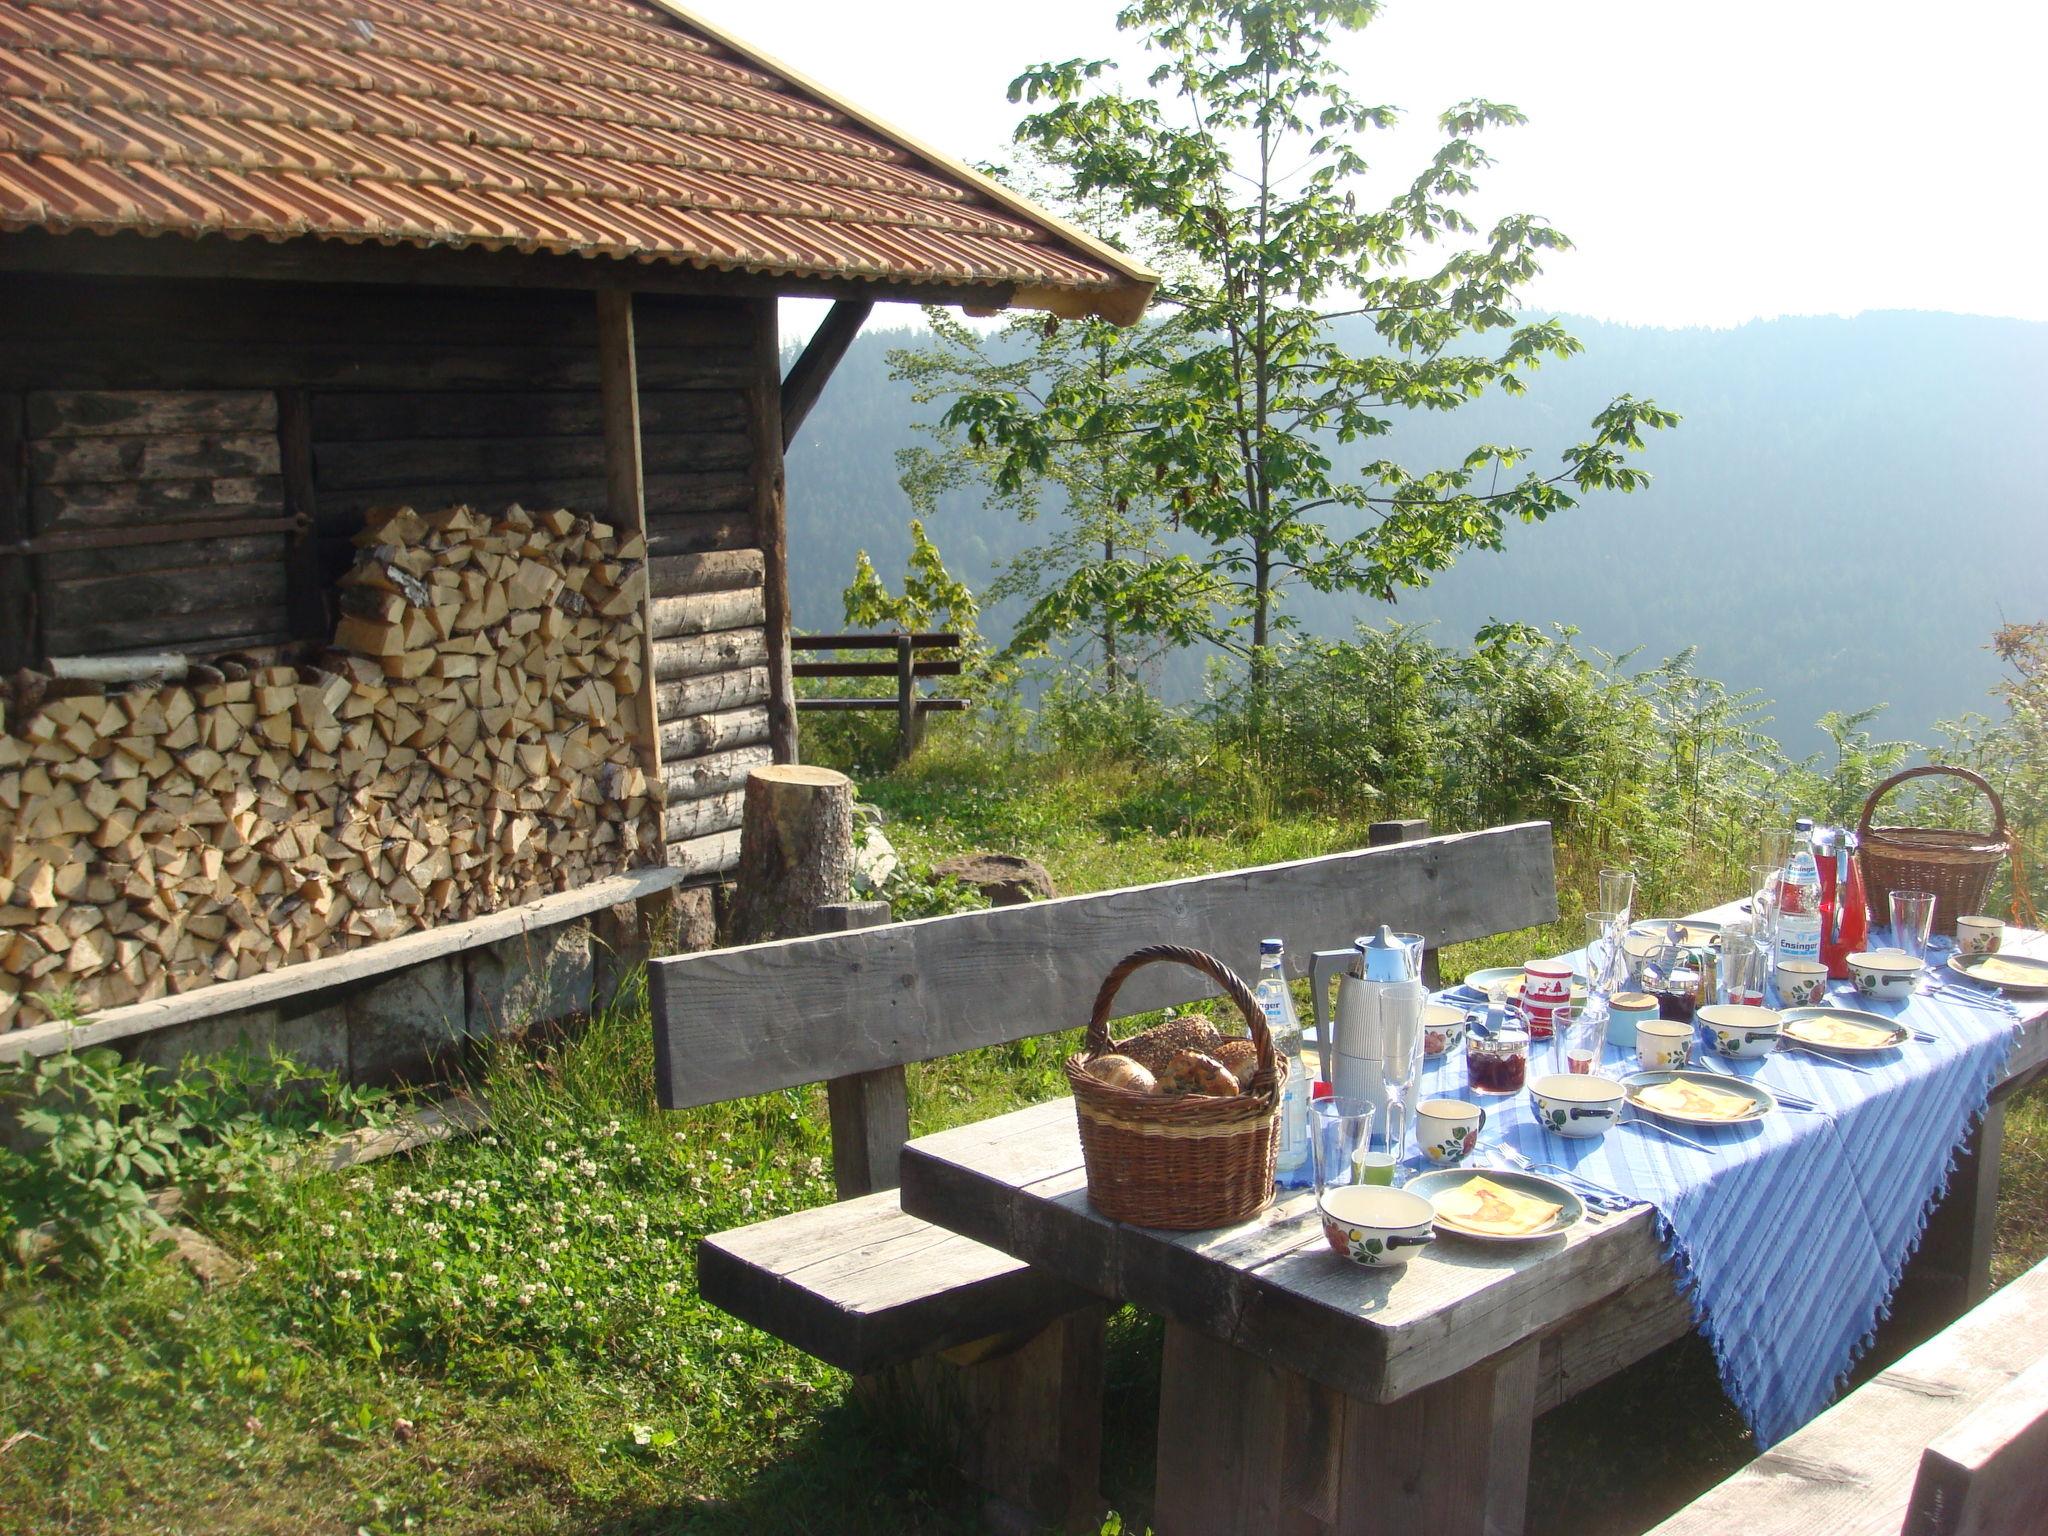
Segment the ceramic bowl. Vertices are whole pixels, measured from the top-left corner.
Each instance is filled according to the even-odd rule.
[[[1911,995],[1915,983],[1925,966],[1921,960],[1901,950],[1878,950],[1851,954],[1848,959],[1851,975],[1859,993],[1865,1000],[1904,1001]]]
[[[1749,1059],[1770,1054],[1777,1046],[1782,1019],[1777,1011],[1769,1008],[1737,1004],[1711,1004],[1698,1008],[1696,1019],[1710,1031],[1716,1049],[1721,1055],[1735,1059]]]
[[[1561,1073],[1537,1077],[1528,1089],[1540,1124],[1566,1138],[1587,1139],[1602,1136],[1618,1119],[1625,1097],[1621,1084],[1596,1075]]]
[[[1433,1239],[1434,1209],[1428,1200],[1405,1190],[1379,1186],[1356,1185],[1326,1189],[1319,1202],[1324,1234],[1332,1250],[1368,1267],[1389,1267],[1405,1264]]]
[[[1779,963],[1775,968],[1773,977],[1780,1004],[1785,1007],[1801,1007],[1822,1003],[1825,994],[1827,975],[1825,967],[1815,961],[1793,960]]]
[[[1440,1056],[1457,1045],[1467,1029],[1464,1010],[1447,1004],[1429,1003],[1423,1009],[1424,1054],[1430,1057]]]

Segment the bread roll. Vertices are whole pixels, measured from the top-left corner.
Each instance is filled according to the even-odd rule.
[[[1143,1065],[1127,1056],[1113,1054],[1100,1057],[1088,1063],[1087,1069],[1092,1076],[1109,1085],[1144,1094],[1155,1093],[1157,1084],[1153,1073]]]
[[[1177,1053],[1156,1072],[1159,1093],[1176,1095],[1235,1096],[1241,1091],[1237,1080],[1215,1057],[1196,1051],[1184,1050]]]
[[[1156,1073],[1177,1052],[1187,1050],[1208,1053],[1224,1038],[1211,1021],[1200,1014],[1188,1014],[1175,1017],[1122,1043],[1118,1050]]]
[[[1232,1075],[1241,1086],[1249,1082],[1257,1067],[1258,1053],[1256,1043],[1245,1039],[1226,1039],[1210,1052]]]

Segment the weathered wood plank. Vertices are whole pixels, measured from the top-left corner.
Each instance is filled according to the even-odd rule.
[[[654,691],[654,708],[661,720],[668,721],[691,715],[729,710],[766,702],[768,695],[768,675],[765,667],[754,667],[685,678],[656,684]]]
[[[678,761],[729,749],[765,742],[769,733],[766,707],[755,706],[732,711],[683,717],[663,722],[661,732],[663,761]]]
[[[32,439],[30,453],[30,474],[40,485],[165,480],[181,480],[278,475],[280,468],[279,445],[275,435],[185,434]]]
[[[553,476],[506,481],[420,483],[395,490],[322,491],[323,528],[358,527],[366,509],[403,502],[426,510],[464,503],[495,514],[513,501],[532,509],[566,508],[591,515],[600,514],[606,501],[603,478],[558,478]],[[701,474],[650,474],[644,479],[652,548],[664,555],[694,548],[739,547],[752,542],[753,524],[743,513],[751,497],[747,477],[717,472]]]
[[[1692,1331],[1691,1305],[1678,1293],[1669,1276],[1661,1272],[1642,1279],[1579,1313],[1544,1335],[1540,1341],[1535,1411],[1540,1414],[1556,1407]]]
[[[2048,1351],[2038,1320],[2048,1303],[2048,1265],[2037,1265],[1763,1455],[1653,1530],[1658,1536],[1895,1536],[1901,1529],[1923,1448],[1953,1429]]]
[[[712,673],[765,666],[767,654],[765,631],[758,627],[713,632],[656,641],[654,647],[654,674],[659,682]]]
[[[660,1072],[661,1101],[672,1107],[710,1102],[1065,1029],[1084,1022],[1102,976],[1131,949],[1169,938],[1250,964],[1247,933],[1285,932],[1294,957],[1349,941],[1374,912],[1398,912],[1433,945],[1530,926],[1555,917],[1550,828],[1537,823],[1021,906],[924,920],[870,933],[823,936],[659,960],[652,968],[657,1039],[676,1070]],[[1136,975],[1118,997],[1119,1011],[1133,1013],[1209,995],[1208,983],[1193,973],[1156,965]],[[989,987],[989,977],[1031,977],[1031,984]],[[738,1016],[760,1021],[757,1028],[732,1029]]]
[[[706,1300],[842,1369],[862,1374],[1002,1332],[1039,1326],[1094,1299],[992,1250],[903,1214],[891,1190],[706,1237],[699,1247],[699,1290]]]
[[[765,596],[760,586],[734,590],[705,591],[650,600],[654,639],[659,640],[719,630],[762,626],[765,613]]]
[[[900,1150],[909,1137],[906,1069],[896,1066],[835,1078],[827,1084],[836,1189],[841,1200],[897,1187]]]
[[[666,849],[668,866],[680,874],[691,878],[725,873],[736,865],[739,853],[740,833],[736,829],[697,839],[669,844]]]
[[[35,487],[30,498],[36,532],[100,529],[157,521],[220,521],[243,518],[268,519],[285,515],[284,487],[281,477],[231,477],[212,479],[72,485],[59,487]]]
[[[2048,1358],[2033,1363],[1925,1449],[1908,1507],[1903,1536],[2003,1536],[2048,1527]]]
[[[603,908],[669,889],[682,881],[681,873],[664,867],[645,867],[490,914],[421,930],[358,949],[167,997],[104,1010],[73,1026],[60,1022],[0,1033],[0,1061],[38,1057],[109,1042],[216,1015],[249,1011],[316,991],[345,986],[588,915]]]
[[[741,825],[743,792],[736,790],[729,793],[669,802],[663,814],[665,839],[670,843],[680,843],[737,828]]]
[[[106,576],[145,574],[168,569],[236,566],[254,563],[285,564],[286,535],[261,534],[166,543],[142,543],[54,553],[38,557],[38,565],[51,581],[64,583]]]
[[[420,483],[456,481],[512,485],[527,480],[603,475],[605,448],[599,435],[544,437],[411,437],[371,442],[324,442],[319,450],[322,483],[336,490],[397,489]],[[641,451],[649,473],[690,474],[744,468],[750,461],[750,445],[745,433],[707,431],[645,435]]]
[[[743,511],[696,511],[666,507],[658,502],[651,506],[650,551],[658,557],[712,550],[737,549],[751,546],[756,526],[751,514]]]
[[[251,436],[277,429],[276,396],[269,390],[141,391],[44,390],[30,392],[27,398],[28,431],[36,439],[88,436],[220,434]]]
[[[764,743],[663,764],[669,803],[723,794],[743,787],[751,769],[772,763],[772,753]]]
[[[287,388],[275,396],[275,413],[280,452],[281,475],[288,512],[301,520],[299,529],[291,535],[284,553],[287,582],[287,606],[294,637],[314,641],[332,636],[335,615],[329,587],[323,580],[317,534],[318,512],[310,400],[305,390]]]
[[[442,391],[322,391],[315,399],[315,434],[323,444],[434,438],[496,438],[601,436],[601,405],[596,391],[532,389],[457,393]],[[738,390],[642,390],[640,399],[643,432],[655,437],[676,434],[745,432],[745,400]]]
[[[707,592],[749,589],[762,586],[763,562],[759,550],[744,549],[696,553],[652,558],[648,567],[650,593],[657,599]]]

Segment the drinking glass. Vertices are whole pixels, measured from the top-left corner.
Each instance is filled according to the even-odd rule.
[[[1327,1189],[1357,1184],[1390,1182],[1389,1178],[1374,1177],[1380,1164],[1372,1154],[1372,1128],[1376,1115],[1375,1105],[1363,1099],[1328,1096],[1313,1101],[1310,1107],[1310,1137],[1316,1191],[1319,1200]]]
[[[1633,870],[1602,869],[1598,877],[1598,910],[1618,915],[1624,928],[1632,912],[1637,880]]]
[[[1753,923],[1732,923],[1723,928],[1721,947],[1719,978],[1722,1002],[1761,1006],[1770,970],[1770,949]]]
[[[1624,914],[1616,910],[1587,912],[1585,916],[1586,934],[1583,963],[1590,993],[1607,996],[1624,989],[1627,971],[1627,960],[1622,947],[1626,927]]]
[[[1783,871],[1781,866],[1759,863],[1749,867],[1751,913],[1756,922],[1757,932],[1767,943],[1774,937],[1776,916],[1778,883]]]
[[[1762,830],[1759,835],[1759,861],[1775,871],[1782,871],[1789,862],[1797,834],[1792,828],[1770,827]]]
[[[1926,959],[1937,896],[1932,892],[1895,890],[1889,893],[1889,915],[1892,938],[1895,946],[1920,959]]]
[[[1561,1073],[1585,1075],[1597,1072],[1601,1061],[1610,1011],[1604,1000],[1596,996],[1561,1021],[1554,1037],[1552,1070]]]

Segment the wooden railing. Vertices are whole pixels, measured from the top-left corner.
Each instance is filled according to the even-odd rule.
[[[795,635],[790,642],[792,652],[894,651],[893,659],[868,661],[798,661],[791,667],[793,678],[895,678],[895,697],[811,697],[797,699],[798,710],[894,710],[898,718],[898,760],[908,760],[920,737],[923,714],[933,711],[955,711],[967,708],[966,699],[922,696],[917,690],[918,679],[961,675],[960,634],[954,633]],[[934,651],[952,651],[950,656],[919,655]]]

